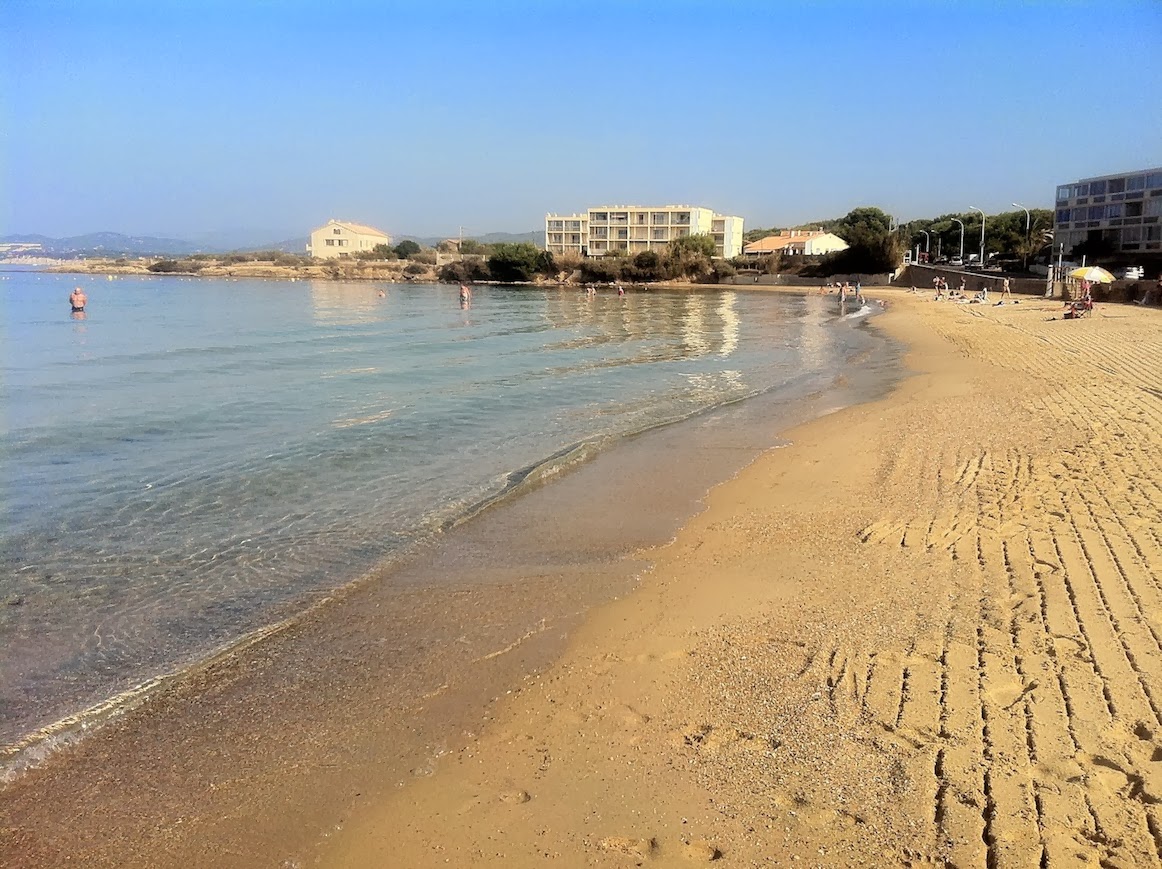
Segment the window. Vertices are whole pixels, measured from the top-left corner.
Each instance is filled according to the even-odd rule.
[[[1157,241],[1162,240],[1162,226],[1158,225],[1154,225],[1152,226],[1144,227],[1146,241]]]
[[[1125,192],[1126,188],[1126,178],[1119,178],[1117,179],[1111,179],[1108,183],[1108,192],[1112,194]]]
[[[1162,172],[1152,173],[1146,176],[1145,186],[1149,188],[1157,188],[1162,187]]]
[[[1125,203],[1125,217],[1140,217],[1143,213],[1143,203],[1139,201],[1140,202],[1129,202]]]
[[[333,229],[333,235],[337,235],[341,234],[341,229],[337,227]]]
[[[1127,179],[1126,184],[1126,190],[1133,191],[1144,190],[1146,185],[1146,176],[1134,176]]]
[[[1067,202],[1071,197],[1072,185],[1063,185],[1057,187],[1056,196],[1056,202]]]
[[[1144,204],[1144,213],[1148,216],[1162,216],[1162,198],[1154,198],[1147,200]]]
[[[326,246],[334,246],[335,244],[335,239],[331,238],[326,238],[325,241]]]
[[[1107,190],[1107,182],[1103,180],[1104,181],[1094,181],[1089,183],[1089,195],[1104,195]]]
[[[665,225],[669,223],[669,215],[665,212],[653,212],[651,215],[651,223],[655,225]]]
[[[579,231],[581,228],[581,222],[576,220],[566,221],[566,229],[570,231]]]
[[[1098,220],[1102,219],[1104,213],[1105,207],[1100,205],[1093,206],[1089,206],[1087,212],[1087,220]]]
[[[563,221],[557,220],[547,222],[549,230],[561,230],[563,227]]]
[[[1068,223],[1071,218],[1070,216],[1071,212],[1069,208],[1058,208],[1056,214],[1056,223],[1061,224]]]
[[[1074,197],[1089,196],[1089,184],[1077,184],[1074,189]]]
[[[1124,206],[1119,203],[1117,204],[1110,204],[1105,207],[1105,216],[1107,219],[1122,218]]]
[[[1143,227],[1138,226],[1134,227],[1125,227],[1122,232],[1122,244],[1133,243],[1138,243],[1142,241],[1143,237]]]
[[[608,222],[609,217],[608,212],[593,212],[591,215],[591,220],[595,222]]]
[[[348,240],[346,239],[341,239],[343,238],[337,240],[340,247],[348,246]]]

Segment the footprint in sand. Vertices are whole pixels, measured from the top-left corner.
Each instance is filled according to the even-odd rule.
[[[602,850],[624,854],[641,859],[647,859],[655,855],[657,848],[657,844],[655,838],[636,838],[620,836],[614,836],[600,839],[598,845]]]

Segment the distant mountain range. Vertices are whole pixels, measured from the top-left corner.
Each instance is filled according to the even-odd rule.
[[[199,253],[222,253],[238,251],[273,250],[295,253],[305,253],[309,237],[294,238],[262,244],[239,242],[243,240],[235,235],[233,244],[228,234],[204,234],[199,242],[154,236],[131,236],[113,232],[99,232],[83,235],[60,238],[34,234],[0,236],[0,244],[40,244],[40,250],[31,253],[62,258],[107,257],[154,255],[178,256]],[[470,237],[482,243],[517,242],[529,242],[539,245],[543,243],[543,233],[534,231],[525,233],[493,233]],[[423,237],[401,235],[393,237],[396,242],[409,239],[425,246],[433,246],[451,236]]]

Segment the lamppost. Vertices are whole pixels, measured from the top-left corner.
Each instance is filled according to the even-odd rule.
[[[965,227],[963,222],[959,219],[955,218],[951,218],[951,220],[960,225],[960,239],[959,256],[963,266],[964,246],[964,239]]]
[[[1022,258],[1023,268],[1027,268],[1027,257],[1029,245],[1031,222],[1031,217],[1029,209],[1019,204],[1014,202],[1013,206],[1024,210],[1026,215],[1026,240],[1025,251]]]
[[[981,235],[979,257],[979,266],[983,269],[985,262],[985,224],[986,216],[984,211],[978,208],[970,206],[970,210],[980,211],[982,218]]]
[[[918,231],[925,235],[925,246],[924,251],[927,257],[929,253],[930,247],[930,236],[928,231],[922,229]]]

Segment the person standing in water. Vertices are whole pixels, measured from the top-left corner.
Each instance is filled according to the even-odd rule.
[[[462,283],[460,285],[460,301],[462,305],[470,305],[472,294],[470,287]]]
[[[87,297],[80,286],[76,286],[69,299],[73,313],[84,313],[87,301]]]

